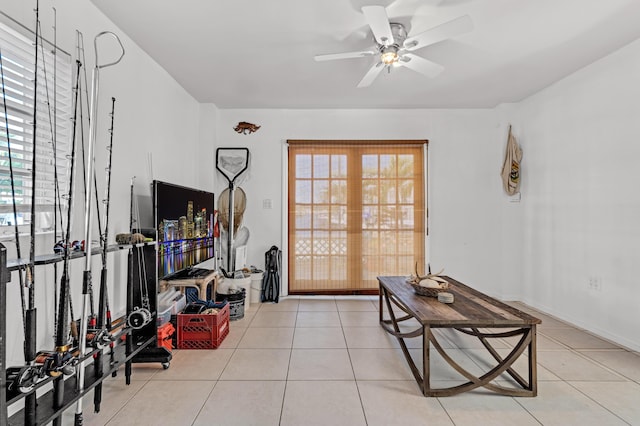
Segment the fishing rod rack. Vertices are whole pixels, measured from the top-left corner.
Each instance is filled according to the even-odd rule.
[[[85,362],[84,387],[81,393],[77,391],[77,373],[64,380],[64,398],[61,405],[56,406],[53,389],[36,397],[35,413],[26,413],[24,407],[9,417],[7,412],[11,406],[28,397],[33,397],[40,388],[53,382],[55,378],[51,377],[37,383],[29,393],[22,393],[17,390],[8,391],[6,380],[6,361],[7,310],[6,287],[11,279],[11,273],[25,268],[29,261],[22,259],[8,260],[6,247],[0,243],[0,425],[16,426],[31,425],[44,425],[56,419],[61,419],[64,411],[72,407],[81,398],[86,396],[107,378],[116,375],[118,369],[124,366],[126,384],[130,383],[133,363],[160,362],[166,369],[171,358],[171,353],[163,347],[157,347],[157,330],[156,326],[157,304],[157,282],[155,270],[156,242],[150,242],[131,245],[111,245],[106,248],[107,253],[129,250],[128,258],[127,297],[127,314],[141,304],[140,281],[139,276],[136,272],[145,263],[150,266],[147,270],[147,284],[150,296],[150,305],[153,318],[147,325],[139,329],[126,328],[126,315],[113,321],[115,342],[113,358],[107,349],[100,358],[102,365],[102,374],[96,374],[99,369],[94,363],[88,363],[101,349],[94,349],[87,352],[79,359]],[[35,265],[41,267],[63,261],[63,256],[58,254],[36,256]],[[85,258],[85,252],[74,252],[70,254],[71,259]],[[91,256],[102,254],[102,249],[98,247],[91,250]]]

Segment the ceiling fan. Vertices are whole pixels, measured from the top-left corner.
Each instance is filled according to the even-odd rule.
[[[369,70],[356,87],[360,88],[370,86],[383,69],[393,66],[403,66],[431,78],[436,76],[443,71],[444,67],[411,52],[470,31],[474,28],[471,18],[467,15],[452,20],[415,35],[409,36],[403,24],[390,22],[384,6],[363,6],[362,11],[374,37],[375,45],[371,50],[319,55],[314,56],[315,61],[323,61],[354,58],[379,55],[379,59]]]

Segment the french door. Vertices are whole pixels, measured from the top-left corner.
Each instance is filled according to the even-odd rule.
[[[367,293],[378,288],[376,277],[380,275],[408,275],[414,270],[415,264],[424,265],[425,220],[424,155],[426,141],[290,141],[288,158],[289,228],[289,294],[320,293]]]

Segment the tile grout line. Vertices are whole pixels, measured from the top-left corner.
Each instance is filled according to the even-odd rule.
[[[588,362],[601,368],[614,375],[626,379],[623,381],[634,381],[613,369],[607,366],[599,361],[593,359],[583,354],[577,349],[571,347],[552,337],[544,335],[545,337],[553,341],[566,347],[566,349],[562,349],[574,354]],[[558,375],[542,364],[538,360],[538,364],[542,366],[550,371],[556,376]],[[583,348],[581,350],[591,350]],[[559,376],[563,381],[566,381]]]
[[[212,394],[214,390],[217,386],[225,370],[228,366],[233,356],[237,351],[240,342],[246,333],[253,320],[259,309],[258,308],[253,315],[251,319],[245,328],[241,338],[231,354],[228,359],[224,366],[221,370],[211,389],[204,400],[202,405],[198,411],[198,412],[191,423],[192,426],[194,425]]]
[[[612,411],[607,407],[602,404],[587,394],[582,391],[578,388],[572,385],[572,383],[568,381],[564,381],[567,385],[576,390],[587,398],[592,401],[596,404],[601,407],[606,411],[618,418],[626,424],[630,425],[630,423],[625,420],[619,416],[619,415]],[[614,383],[618,383],[620,382],[616,382]]]
[[[145,383],[137,390],[139,391],[134,392],[132,396],[126,400],[126,402],[118,409],[116,411],[105,423],[105,426],[106,426],[127,406],[136,395],[142,391],[151,380],[151,378],[150,378],[145,381]],[[130,385],[125,385],[128,386]]]
[[[216,380],[213,385],[213,386],[207,395],[202,404],[196,415],[191,423],[191,426],[193,426],[202,412],[215,388],[216,388],[220,380]]]
[[[342,322],[342,316],[340,315],[340,311],[338,311],[338,314],[341,326],[340,326],[345,345],[345,349],[346,349],[353,376],[354,381],[358,395],[358,399],[360,402],[360,406],[363,416],[366,425],[368,425],[368,421],[366,412],[362,398],[362,394],[361,393],[359,384],[356,375],[351,355],[348,344],[346,339],[346,335],[344,329],[344,325]]]
[[[456,424],[455,422],[446,408],[445,408],[443,403],[442,402],[440,397],[435,397],[436,400],[447,416],[450,420],[452,424],[453,425],[455,426]],[[423,397],[425,396],[423,395],[422,395]]]
[[[522,405],[518,399],[512,397],[513,400],[526,412],[537,422],[541,425],[544,425],[541,420],[540,420],[531,412],[523,405]]]
[[[285,377],[285,384],[282,396],[281,406],[280,410],[280,414],[278,424],[281,425],[282,423],[284,411],[284,407],[289,381],[289,375],[292,356],[293,346],[293,341],[295,338],[295,332],[297,324],[297,314],[299,311],[299,300],[296,311],[296,318],[294,324],[294,334],[292,339],[291,346],[289,354],[289,360],[287,366],[287,373]]]

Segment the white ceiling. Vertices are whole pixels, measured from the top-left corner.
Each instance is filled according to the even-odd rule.
[[[517,102],[554,82],[640,37],[640,0],[394,0],[183,0],[179,2],[164,0],[91,0],[96,6],[163,67],[199,102],[216,104],[219,108],[443,108],[492,107],[505,102]],[[467,13],[474,22],[474,31],[413,52],[444,66],[445,71],[435,78],[429,79],[404,67],[393,69],[390,74],[383,72],[369,88],[355,88],[375,59],[371,57],[323,62],[314,62],[313,55],[366,50],[373,46],[372,36],[360,10],[363,5],[384,5],[390,18],[407,26],[410,36]]]

